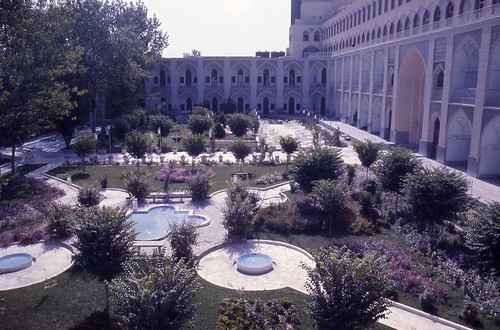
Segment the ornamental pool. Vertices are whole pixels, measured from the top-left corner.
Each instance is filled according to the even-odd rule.
[[[134,222],[133,228],[137,233],[136,240],[143,240],[147,241],[152,240],[158,240],[163,239],[169,235],[171,224],[187,221],[191,222],[197,227],[201,227],[209,225],[210,221],[208,217],[201,215],[196,215],[187,210],[177,210],[171,206],[157,206],[147,210],[135,211],[130,215],[129,219]]]

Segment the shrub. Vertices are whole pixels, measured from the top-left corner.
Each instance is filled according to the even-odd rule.
[[[85,207],[97,206],[100,202],[100,193],[98,189],[92,186],[84,186],[83,188],[78,191],[78,194],[77,199],[80,204],[81,205]]]
[[[254,193],[248,191],[247,188],[239,184],[234,184],[227,189],[227,195],[225,201],[225,205],[223,209],[223,227],[227,230],[229,235],[247,236],[253,231],[253,227],[257,210],[258,210],[257,204],[259,197]]]
[[[479,308],[477,303],[470,301],[465,301],[463,306],[458,316],[462,319],[467,323],[472,324],[477,324],[478,322],[479,312]]]
[[[369,219],[363,216],[357,216],[350,224],[348,229],[350,233],[357,235],[363,235],[361,234],[369,235],[373,235],[376,231],[376,227],[374,223]]]
[[[285,203],[287,204],[282,204],[272,205],[266,208],[260,209],[256,220],[267,228],[284,234],[297,233],[301,233],[315,229],[318,225],[317,223],[308,219],[301,214],[296,204]]]
[[[361,192],[358,196],[358,198],[360,206],[360,214],[365,217],[371,218],[372,206],[373,197],[371,193],[364,191],[366,192]]]
[[[35,227],[34,227],[22,230],[17,237],[16,241],[18,241],[22,245],[27,245],[35,243],[40,241],[43,240],[46,234],[46,227],[43,225]]]
[[[187,221],[183,221],[183,222],[171,224],[170,229],[171,232],[169,238],[170,243],[172,251],[172,258],[176,261],[184,260],[185,264],[192,265],[193,261],[193,247],[197,245],[197,240],[199,236],[196,228],[193,223]]]
[[[279,181],[283,179],[283,175],[276,172],[275,173],[271,173],[263,175],[257,178],[255,182],[257,184],[270,184]]]
[[[239,138],[243,137],[252,124],[251,119],[250,117],[244,114],[240,113],[235,113],[237,114],[226,115],[227,120],[227,124],[234,135]]]
[[[226,133],[224,128],[222,124],[221,123],[217,123],[214,127],[214,137],[217,139],[221,139],[225,138]]]
[[[313,182],[323,179],[328,180],[338,180],[343,175],[345,166],[340,153],[340,149],[335,149],[318,147],[308,152],[302,152],[297,154],[291,167],[290,172],[295,181],[299,184],[300,188],[307,193],[311,192],[313,188]]]
[[[108,179],[107,174],[103,174],[105,175],[102,175],[100,180],[101,188],[103,189],[107,189],[108,185]]]
[[[147,175],[143,173],[139,172],[133,173],[128,173],[123,176],[126,184],[126,188],[129,193],[130,194],[135,197],[141,202],[143,202],[150,191],[150,186]]]
[[[47,230],[49,234],[53,234],[57,236],[68,236],[72,234],[74,230],[76,219],[75,221],[74,211],[72,207],[68,205],[62,204],[53,204],[49,207],[46,215],[49,223],[48,224]]]
[[[212,179],[215,174],[211,171],[199,171],[195,174],[188,177],[187,182],[193,200],[199,200],[207,198],[209,192],[212,185]]]
[[[294,329],[302,324],[297,316],[297,310],[291,301],[285,298],[279,300],[275,299],[266,302],[262,302],[259,298],[253,299],[248,299],[243,296],[237,299],[233,298],[226,298],[220,303],[219,315],[216,328],[217,330],[234,329],[266,329],[283,330]]]

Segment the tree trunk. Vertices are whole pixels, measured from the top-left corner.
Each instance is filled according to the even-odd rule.
[[[110,311],[109,294],[109,290],[108,283],[109,282],[105,281],[105,285],[106,301],[106,308],[105,310],[108,317],[110,316]]]
[[[14,174],[16,173],[15,162],[15,151],[16,147],[14,146],[12,146],[11,151],[11,170],[12,174]]]

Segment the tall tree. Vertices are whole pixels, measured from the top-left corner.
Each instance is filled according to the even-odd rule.
[[[243,137],[251,126],[252,125],[252,121],[249,116],[241,113],[238,113],[229,115],[226,116],[227,120],[227,124],[230,128],[231,132],[237,137]]]
[[[336,148],[316,147],[310,151],[298,153],[292,166],[290,171],[294,179],[299,185],[301,189],[308,193],[312,191],[314,181],[323,179],[330,180],[337,180],[345,173],[345,165],[341,156],[340,149]]]
[[[140,132],[135,130],[125,135],[125,143],[127,151],[135,158],[137,158],[137,163],[138,167],[137,171],[139,172],[140,168],[140,159],[147,153],[151,146],[151,139],[149,134]]]
[[[344,329],[349,330],[370,328],[378,319],[384,318],[390,303],[383,295],[390,288],[386,270],[387,266],[383,257],[377,257],[366,253],[361,259],[355,253],[344,247],[340,248],[331,246],[312,253],[316,263],[315,267],[305,266],[308,276],[306,283],[306,289],[310,295],[308,302],[308,312],[315,321],[318,329]]]
[[[188,155],[192,157],[192,170],[194,170],[195,157],[196,158],[197,157],[206,150],[206,145],[205,136],[201,134],[194,134],[196,135],[191,135],[187,137],[182,140],[183,145]]]
[[[97,277],[106,284],[106,296],[108,299],[108,287],[107,283],[123,271],[124,263],[132,257],[133,253],[133,245],[136,235],[132,228],[133,224],[128,220],[129,218],[125,210],[109,208],[89,207],[91,208],[81,208],[77,214],[78,224],[75,231],[77,240],[74,244],[75,248],[79,251],[76,258],[76,262],[91,274]],[[109,310],[109,300],[108,300],[107,310]]]
[[[279,141],[282,151],[284,151],[287,155],[287,170],[288,172],[289,161],[292,154],[296,151],[297,151],[300,146],[300,140],[291,135],[287,135],[285,136],[281,136],[279,137]]]
[[[239,139],[237,140],[231,144],[230,149],[236,159],[240,161],[240,172],[242,172],[242,168],[244,161],[245,158],[252,152],[253,148],[252,144],[248,143],[243,140]]]
[[[78,76],[79,86],[88,91],[79,101],[79,106],[92,116],[92,124],[94,128],[97,117],[104,117],[107,111],[111,115],[130,110],[139,103],[142,98],[144,80],[151,74],[148,70],[161,55],[162,50],[168,45],[168,38],[166,34],[160,31],[160,23],[156,17],[149,18],[145,5],[141,2],[125,2],[121,0],[104,1],[96,0],[87,0],[71,2],[75,23],[72,29],[72,39],[83,51],[81,61],[86,70]]]
[[[363,142],[357,141],[353,142],[353,148],[361,162],[362,166],[366,168],[368,174],[368,170],[373,163],[377,160],[380,152],[385,146],[381,143],[375,143],[368,139]]]
[[[66,33],[73,20],[67,12],[65,7],[59,7],[53,2],[30,0],[21,1],[7,0],[2,2],[0,20],[0,111],[2,119],[0,123],[0,146],[11,148],[11,162],[12,172],[15,173],[15,149],[20,146],[35,134],[39,133],[41,127],[49,123],[56,117],[65,117],[75,105],[71,98],[72,94],[76,93],[77,89],[65,82],[65,77],[78,71],[78,58],[81,54],[80,49],[74,47],[68,38]]]

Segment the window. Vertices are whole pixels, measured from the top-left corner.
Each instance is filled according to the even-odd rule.
[[[404,30],[406,30],[404,31],[409,30],[410,26],[410,20],[408,16],[405,21]]]
[[[320,41],[320,32],[318,31],[317,30],[314,34],[314,41]]]
[[[305,31],[303,34],[303,41],[309,41],[309,32]]]
[[[192,84],[192,73],[190,69],[188,69],[187,71],[186,69],[185,78],[186,81],[185,82],[186,86],[191,86]]]
[[[434,13],[433,21],[436,22],[440,21],[441,17],[441,11],[439,7],[437,7]]]
[[[154,84],[158,84],[158,78],[156,75],[154,78]]]
[[[184,77],[180,76],[182,77],[179,77],[179,82],[180,84],[184,84]]]
[[[163,87],[165,86],[166,79],[165,78],[165,72],[162,68],[162,70],[160,70],[160,86]]]
[[[441,70],[438,74],[437,78],[437,82],[436,83],[437,88],[441,88],[442,89],[444,85],[444,72]]]
[[[445,18],[448,18],[446,19],[453,17],[454,7],[453,3],[451,2],[449,2],[446,8],[446,11]]]
[[[400,6],[404,3],[403,2],[402,0],[398,0],[398,6]]]
[[[397,30],[396,30],[398,33],[402,31],[402,25],[401,21],[398,21],[397,26]]]
[[[216,82],[218,81],[218,77],[217,77],[218,75],[217,70],[213,69],[211,72],[211,80],[212,82]]]
[[[269,81],[270,83],[269,76],[269,70],[267,69],[265,69],[263,73],[263,82],[264,80],[263,85],[265,86],[269,86]]]
[[[242,69],[238,69],[237,74],[237,85],[240,86],[244,85],[244,76],[243,71]]]
[[[424,16],[423,14],[422,25],[425,25],[429,24],[430,20],[430,16],[429,11],[425,11]]]
[[[262,83],[262,76],[258,76],[257,78],[257,82],[258,84]]]
[[[416,14],[413,21],[413,28],[415,28],[419,27],[420,23],[420,19],[418,15],[419,14]]]
[[[292,69],[289,72],[289,78],[288,80],[289,86],[295,86],[295,71],[296,70]]]
[[[390,35],[394,34],[394,25],[392,22],[389,29],[389,33]]]

